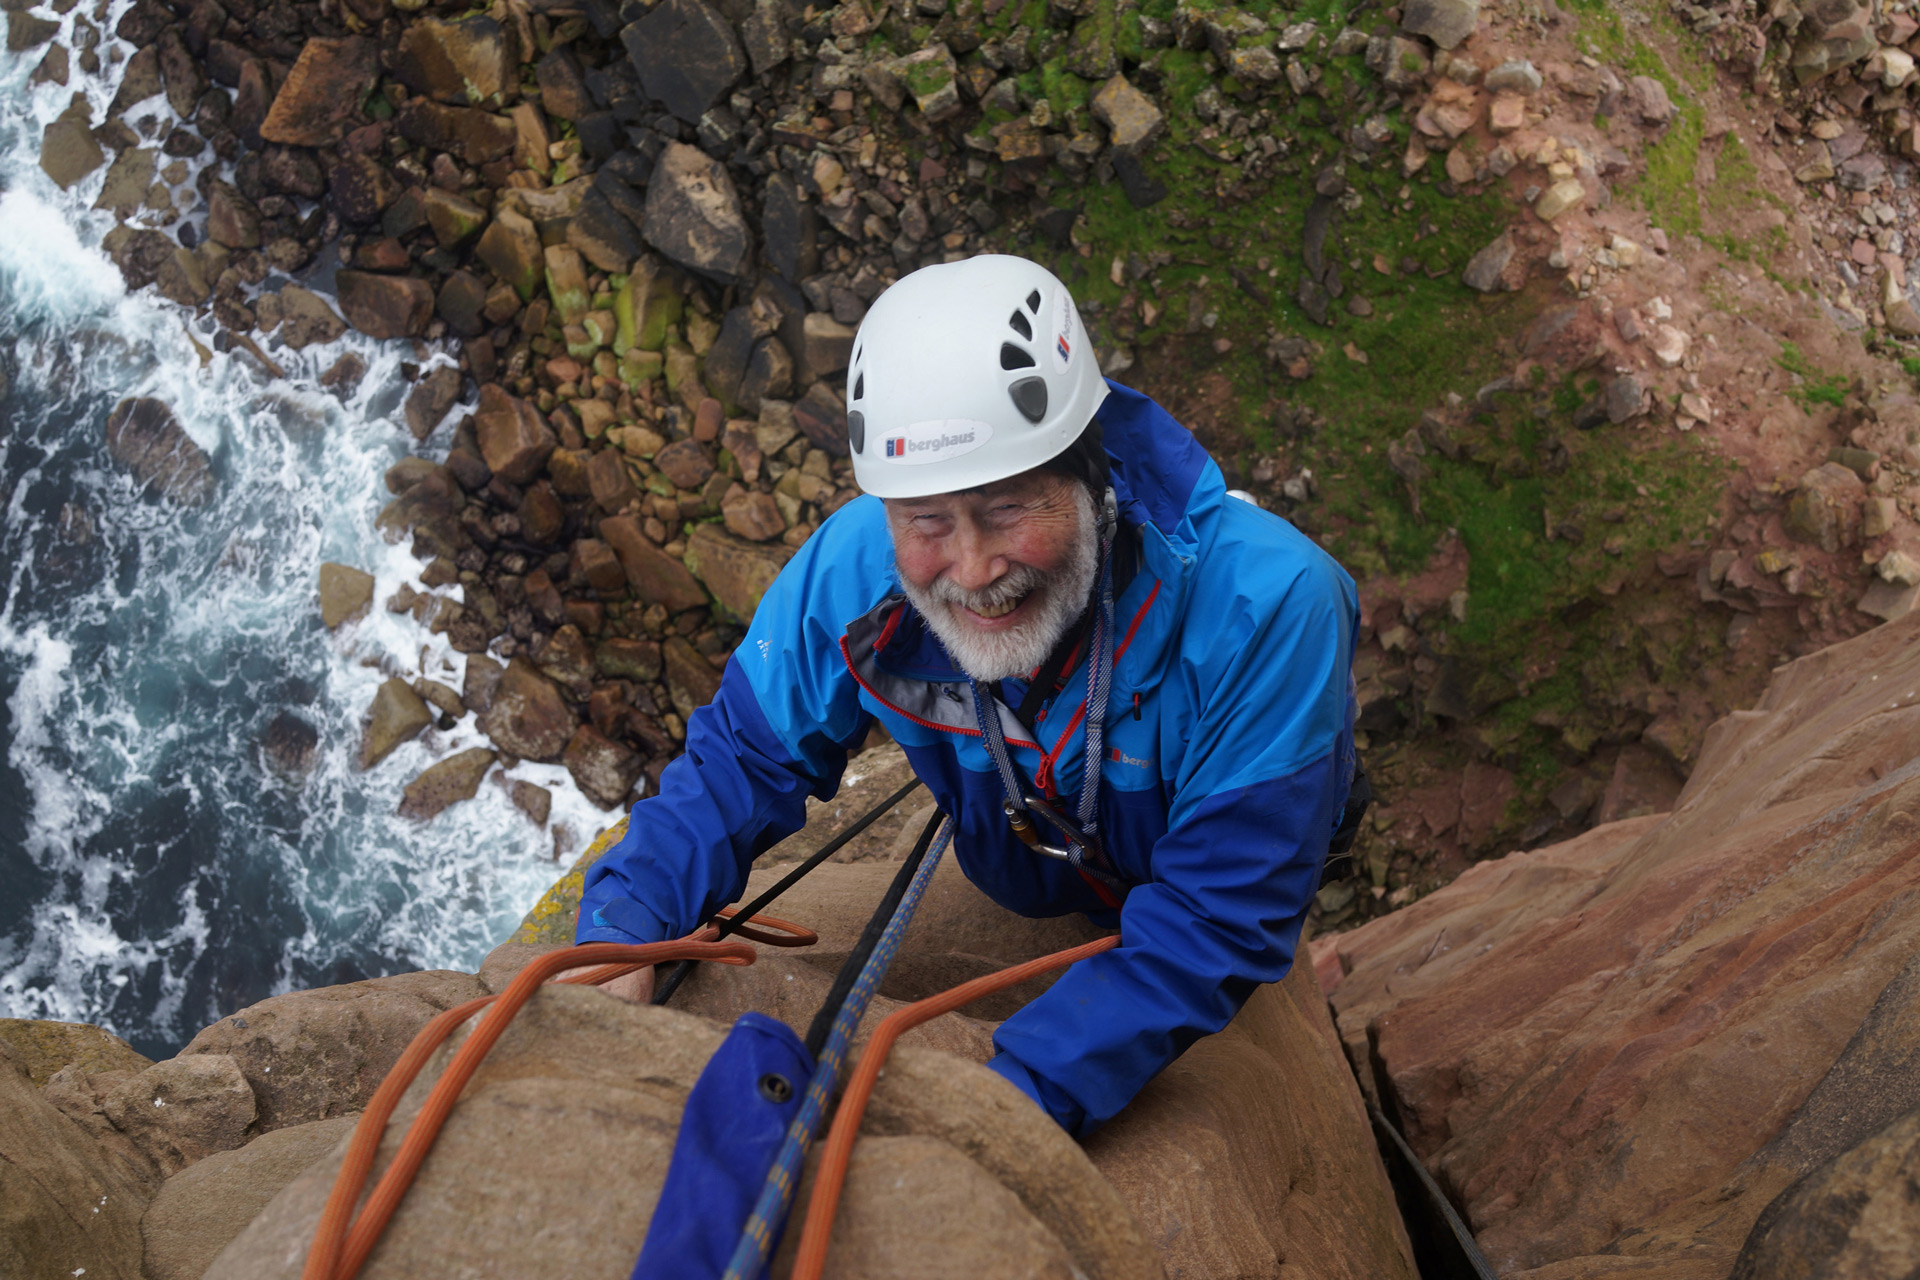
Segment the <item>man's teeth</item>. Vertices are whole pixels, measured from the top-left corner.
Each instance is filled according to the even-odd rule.
[[[973,607],[972,611],[985,618],[997,618],[1006,615],[1018,607],[1025,596],[995,606],[983,606]]]

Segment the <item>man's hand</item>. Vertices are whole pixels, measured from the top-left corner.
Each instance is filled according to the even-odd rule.
[[[644,1004],[651,1001],[655,983],[653,966],[647,966],[616,979],[600,984],[598,989],[630,1002]],[[556,977],[563,978],[587,972],[591,969],[605,966],[585,966],[565,971]]]

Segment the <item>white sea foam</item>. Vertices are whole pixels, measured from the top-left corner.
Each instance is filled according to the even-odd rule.
[[[403,786],[437,758],[484,742],[470,713],[448,730],[430,729],[365,774],[354,768],[362,717],[380,682],[393,674],[461,685],[466,657],[382,603],[403,584],[422,590],[419,561],[373,532],[386,470],[412,443],[396,417],[412,346],[348,336],[298,352],[272,348],[288,377],[269,383],[247,355],[213,353],[215,328],[146,292],[130,296],[99,246],[112,218],[89,209],[105,170],[61,193],[36,166],[41,130],[81,90],[100,120],[115,90],[110,76],[62,88],[24,85],[40,51],[0,58],[0,338],[11,348],[11,391],[0,410],[0,684],[7,715],[0,742],[0,1015],[101,1022],[153,1050],[168,1048],[238,1003],[299,985],[414,967],[474,967],[610,815],[581,798],[563,767],[520,763],[512,773],[555,792],[548,829],[537,829],[493,782],[424,826],[396,816]],[[100,423],[126,395],[157,396],[212,458],[219,488],[206,508],[184,509],[147,497],[106,459]],[[318,623],[316,571],[328,559],[361,566],[377,578],[373,611],[331,636]],[[266,767],[262,730],[282,710],[303,718],[320,736],[312,771],[291,781]],[[344,403],[318,387],[318,376],[349,350],[367,363],[367,377]],[[174,118],[159,98],[143,107],[165,128]],[[129,0],[116,0],[103,27],[110,32]],[[427,452],[444,454],[445,426]]]

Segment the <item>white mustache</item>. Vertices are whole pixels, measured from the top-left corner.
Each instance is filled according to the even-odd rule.
[[[951,606],[960,606],[985,616],[996,616],[1005,612],[1037,588],[1049,585],[1049,575],[1028,565],[1018,565],[984,588],[970,591],[962,588],[944,576],[935,580],[928,593],[935,602]]]

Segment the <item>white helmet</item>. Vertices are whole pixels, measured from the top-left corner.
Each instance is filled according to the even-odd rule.
[[[848,376],[848,437],[856,478],[863,491],[884,498],[920,497],[972,488],[1024,472],[1059,455],[1079,437],[1109,392],[1068,289],[1053,273],[1026,258],[986,255],[916,270],[886,290],[875,302],[857,331]]]

